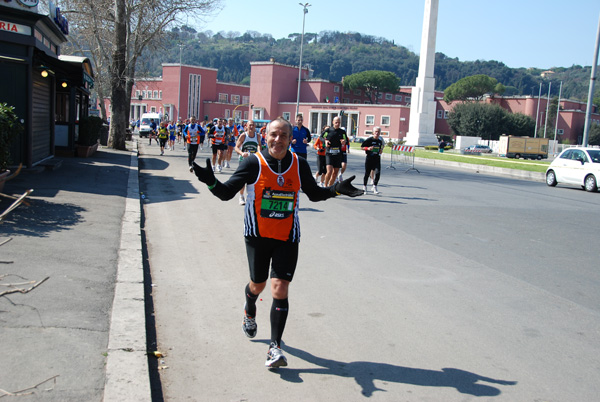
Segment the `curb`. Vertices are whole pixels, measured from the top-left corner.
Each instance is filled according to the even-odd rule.
[[[414,159],[415,163],[437,166],[455,168],[474,171],[485,174],[497,176],[509,177],[526,180],[545,182],[545,173],[497,167],[491,166],[441,160],[415,157]]]
[[[151,401],[151,392],[146,343],[146,330],[144,296],[144,283],[141,235],[141,206],[139,196],[139,185],[137,141],[134,141],[128,180],[128,186],[125,210],[122,221],[118,254],[117,272],[110,324],[106,370],[106,376],[103,400],[107,402],[134,401]]]

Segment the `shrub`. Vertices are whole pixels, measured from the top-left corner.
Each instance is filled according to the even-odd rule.
[[[102,118],[95,116],[88,116],[80,119],[79,124],[79,132],[78,145],[90,146],[97,143],[100,137],[100,131],[102,127],[103,123]]]
[[[14,111],[14,107],[10,106],[6,103],[0,103],[0,171],[5,171],[12,162],[11,157],[10,146],[13,140],[23,131],[23,127]]]

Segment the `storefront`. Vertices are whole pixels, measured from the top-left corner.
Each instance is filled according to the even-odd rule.
[[[90,89],[93,85],[93,74],[89,60],[82,58],[59,57],[61,45],[67,41],[68,23],[60,14],[60,10],[50,5],[50,16],[37,13],[37,0],[4,0],[0,5],[0,102],[14,106],[16,114],[20,117],[24,127],[24,133],[12,143],[11,150],[13,164],[21,163],[26,167],[32,167],[54,156],[57,148],[67,151],[74,148],[74,144],[77,137],[77,122],[80,117],[87,115]]]

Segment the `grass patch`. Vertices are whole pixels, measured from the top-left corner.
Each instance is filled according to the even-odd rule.
[[[449,152],[440,153],[437,151],[430,151],[419,148],[415,148],[415,157],[441,160],[490,166],[537,172],[545,172],[550,163],[545,160],[540,161],[534,160],[518,160],[495,156],[485,155],[462,155],[453,150]],[[352,143],[350,148],[360,150],[360,144],[356,143]],[[383,153],[390,154],[392,148],[386,147]]]

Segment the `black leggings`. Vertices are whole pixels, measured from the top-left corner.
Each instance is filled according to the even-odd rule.
[[[381,160],[379,156],[373,156],[371,157],[367,157],[365,161],[365,174],[363,180],[363,185],[366,186],[370,176],[370,172],[373,170],[375,171],[375,175],[373,183],[375,185],[377,185],[379,181],[381,168]]]
[[[198,144],[187,144],[188,152],[188,162],[189,166],[192,166],[192,164],[196,157],[198,150]]]

